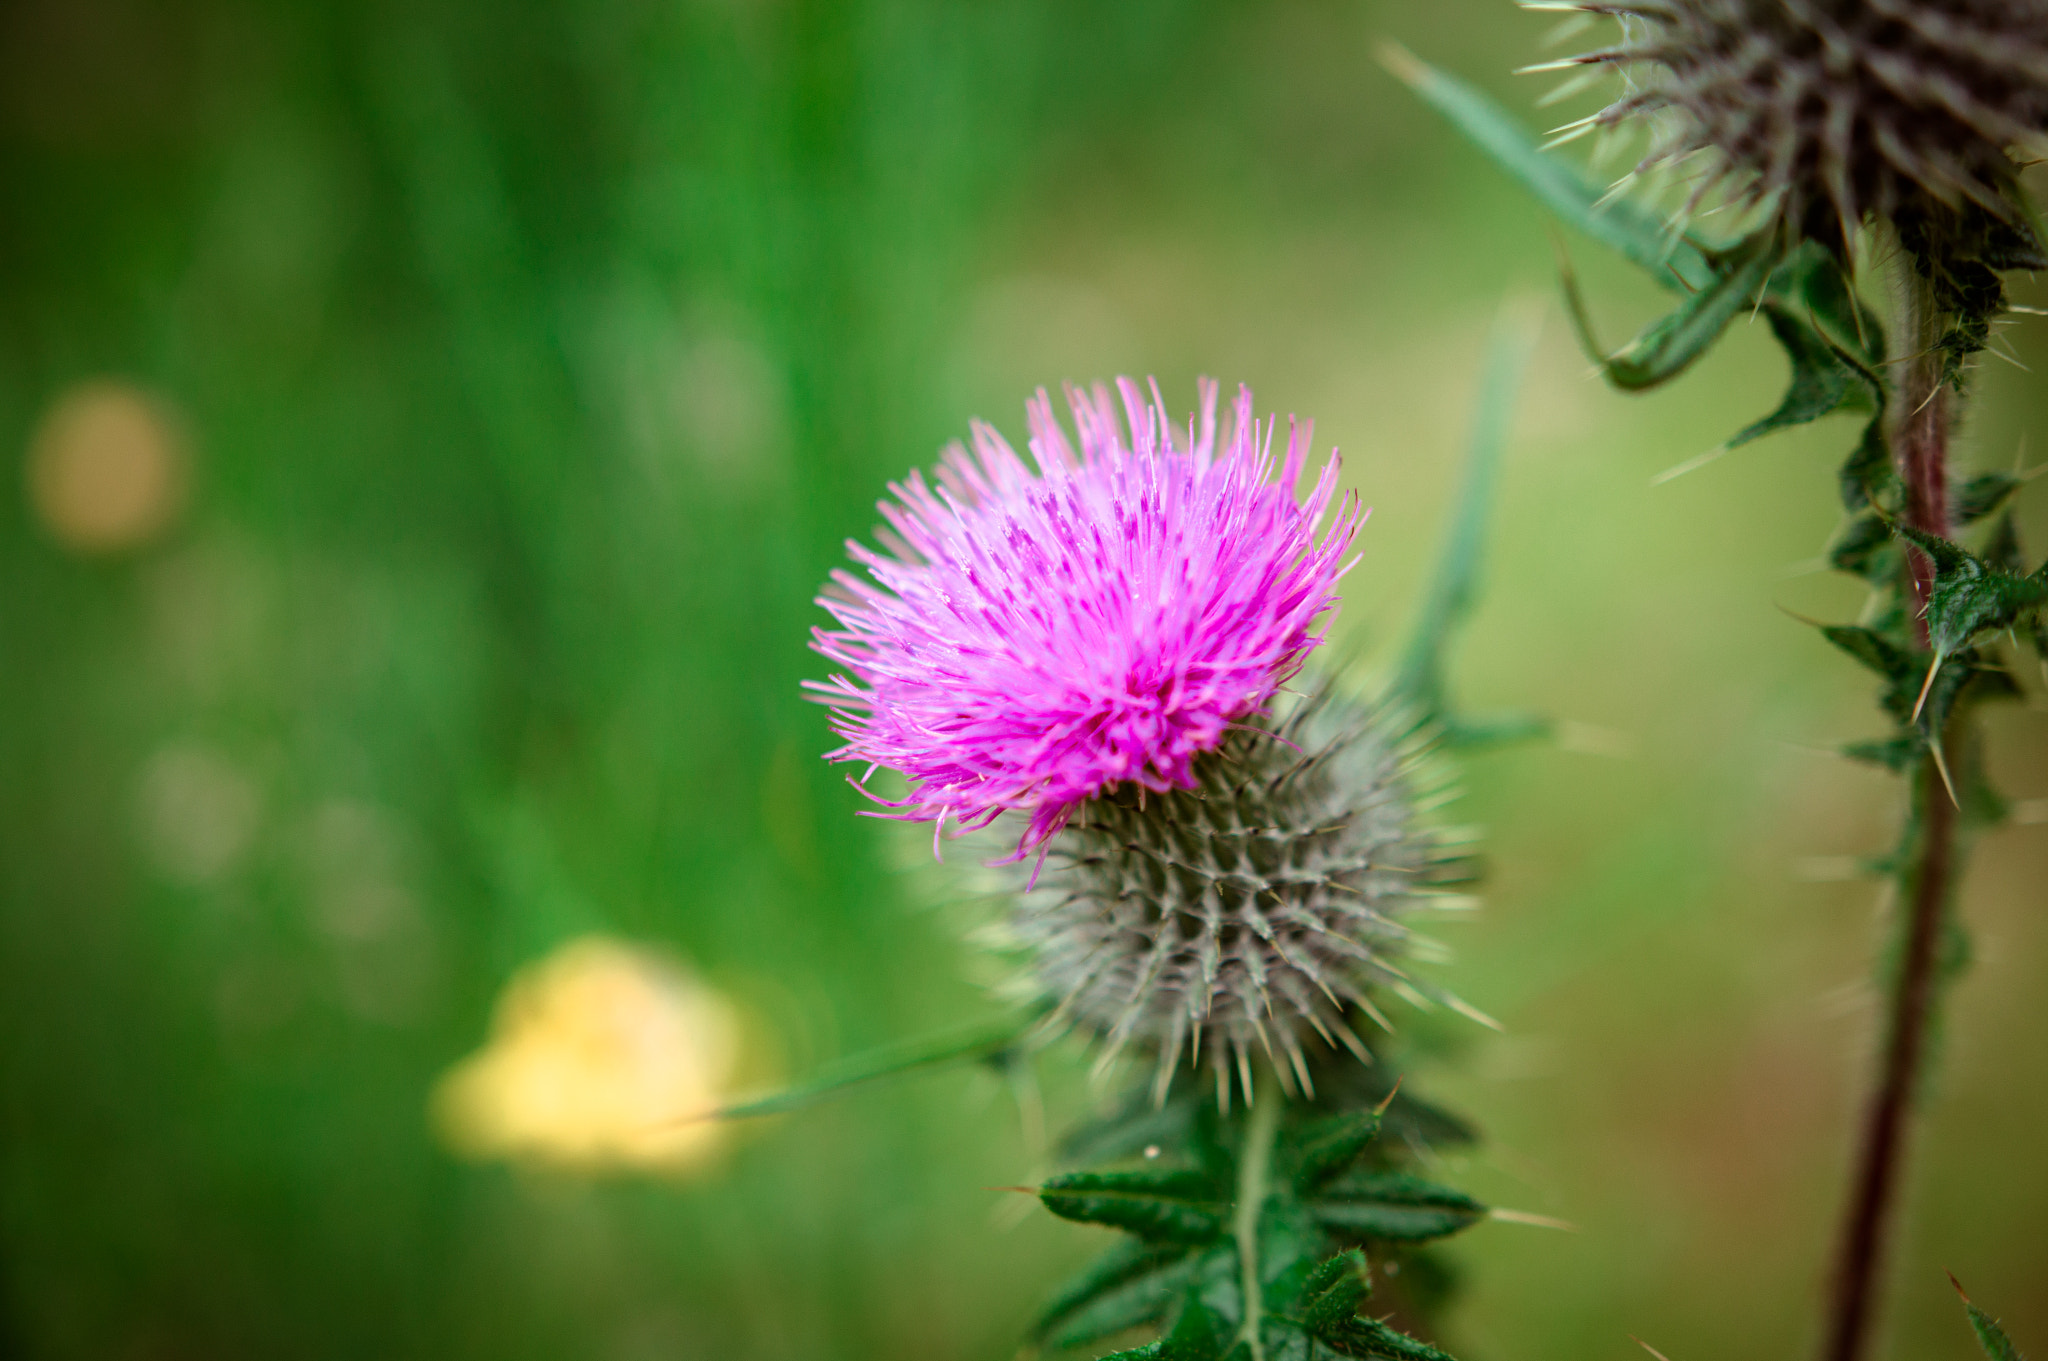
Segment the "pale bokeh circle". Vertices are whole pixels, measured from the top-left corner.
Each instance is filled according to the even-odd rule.
[[[38,519],[51,536],[68,549],[85,554],[113,553],[140,547],[156,539],[175,522],[184,505],[189,457],[176,420],[161,402],[127,382],[99,378],[74,385],[57,396],[31,438],[26,467],[28,496]]]

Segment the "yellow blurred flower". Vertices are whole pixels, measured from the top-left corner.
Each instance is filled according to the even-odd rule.
[[[728,999],[655,951],[592,935],[572,942],[512,977],[499,1001],[488,1044],[445,1074],[433,1097],[434,1122],[450,1147],[466,1157],[531,1161],[584,1170],[623,1168],[674,1172],[696,1166],[724,1140],[725,1125],[696,1118],[725,1102],[739,1056],[741,1020]]]
[[[156,538],[176,520],[185,502],[188,456],[177,421],[161,403],[128,383],[104,379],[78,383],[61,394],[39,424],[30,444],[26,470],[30,499],[46,531],[65,547],[81,554],[113,553],[139,547]]]

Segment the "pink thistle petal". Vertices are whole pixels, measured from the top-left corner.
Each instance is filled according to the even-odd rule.
[[[990,426],[972,426],[972,452],[956,443],[944,452],[931,483],[915,471],[881,504],[883,553],[849,542],[848,553],[873,582],[837,570],[818,601],[839,627],[813,629],[813,649],[848,672],[805,684],[846,743],[827,758],[896,768],[912,785],[896,816],[971,831],[1010,811],[1027,818],[1015,860],[1045,845],[1083,801],[1126,781],[1154,791],[1192,788],[1194,758],[1221,745],[1233,724],[1259,711],[1324,639],[1311,628],[1330,607],[1363,513],[1349,495],[1337,502],[1339,461],[1333,452],[1303,504],[1293,494],[1308,458],[1312,426],[1294,424],[1278,470],[1270,450],[1276,424],[1253,419],[1250,390],[1241,388],[1219,436],[1216,383],[1203,380],[1200,413],[1177,431],[1158,396],[1120,378],[1116,402],[1106,387],[1068,392],[1079,449],[1059,424],[1043,389],[1027,405],[1033,471]]]

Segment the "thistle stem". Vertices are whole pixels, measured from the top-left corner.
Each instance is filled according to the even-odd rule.
[[[1268,1190],[1271,1156],[1280,1120],[1283,1098],[1275,1075],[1267,1071],[1256,1084],[1239,1161],[1233,1229],[1241,1270],[1241,1298],[1244,1313],[1239,1338],[1248,1345],[1251,1361],[1265,1361],[1260,1327],[1264,1313],[1258,1243],[1259,1222]]]
[[[1918,831],[1899,877],[1906,913],[1904,936],[1888,1001],[1885,1035],[1876,1086],[1868,1100],[1855,1170],[1840,1231],[1831,1290],[1824,1357],[1828,1361],[1863,1361],[1870,1353],[1884,1257],[1904,1169],[1907,1138],[1935,1004],[1938,947],[1956,861],[1957,811],[1932,753],[1921,757],[1913,793]],[[1949,533],[1948,450],[1953,392],[1944,382],[1942,355],[1932,350],[1945,320],[1911,261],[1902,259],[1906,343],[1912,346],[1892,431],[1894,459],[1906,490],[1904,516],[1913,527],[1945,538]],[[1908,548],[1916,630],[1923,647],[1928,643],[1924,613],[1934,574],[1932,562],[1917,548]]]
[[[1931,349],[1941,335],[1944,318],[1937,310],[1926,282],[1905,262],[1900,268],[1912,276],[1906,289],[1916,324],[1910,332],[1919,350],[1907,366],[1900,401],[1900,415],[1893,434],[1895,460],[1906,491],[1904,518],[1913,528],[1945,539],[1950,534],[1948,450],[1954,392],[1943,380],[1943,356]],[[1913,586],[1915,632],[1923,647],[1928,641],[1925,611],[1934,576],[1933,563],[1921,549],[1908,548]]]

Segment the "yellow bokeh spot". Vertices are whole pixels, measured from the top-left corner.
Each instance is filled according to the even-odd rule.
[[[161,404],[132,385],[112,380],[95,380],[71,386],[53,404],[32,436],[26,468],[29,497],[40,521],[53,538],[71,550],[86,554],[119,552],[146,544],[171,526],[184,506],[188,457],[177,424]]]
[[[499,1000],[488,1045],[449,1071],[434,1093],[434,1122],[451,1149],[473,1158],[530,1161],[583,1170],[618,1168],[673,1172],[694,1167],[721,1143],[727,1127],[701,1117],[726,1101],[739,1054],[741,1025],[732,1003],[664,956],[608,937],[579,938],[515,975]]]

